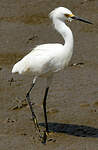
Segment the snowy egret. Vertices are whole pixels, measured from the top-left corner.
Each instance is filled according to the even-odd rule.
[[[62,36],[63,37],[65,42],[64,45],[56,43],[54,44],[43,44],[36,47],[28,54],[21,60],[15,64],[12,70],[12,73],[18,73],[20,74],[29,73],[31,72],[34,77],[32,84],[29,90],[26,95],[27,100],[30,107],[30,109],[32,113],[32,118],[36,128],[37,128],[39,132],[41,132],[40,131],[36,116],[33,110],[32,105],[30,99],[30,93],[35,84],[37,78],[39,77],[43,77],[47,79],[47,84],[44,97],[43,104],[44,113],[45,121],[45,125],[46,129],[45,129],[43,138],[44,140],[45,141],[47,137],[47,133],[49,132],[47,120],[46,107],[46,101],[48,93],[49,88],[53,77],[53,74],[65,68],[68,64],[72,56],[73,50],[73,36],[72,32],[69,27],[65,24],[65,21],[69,21],[76,20],[82,21],[86,23],[92,24],[92,23],[82,18],[75,16],[69,9],[62,7],[57,7],[59,8],[55,8],[49,15],[52,20],[54,27]]]

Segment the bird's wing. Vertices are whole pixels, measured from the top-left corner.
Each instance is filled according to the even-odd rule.
[[[50,43],[48,44],[44,44],[36,46],[31,52],[34,53],[37,51],[52,51],[50,50],[54,51],[55,49],[58,50],[56,49],[61,49],[62,45],[63,44],[55,43],[51,43],[53,44]]]
[[[60,51],[61,47],[61,44],[45,44],[43,45],[38,46],[33,50],[35,51],[32,51],[27,55],[23,58],[23,61],[25,61],[27,66],[29,66],[29,70],[34,73],[37,74],[35,73],[39,74],[43,74],[49,72],[55,72],[57,69],[58,65],[57,61],[58,59],[57,55],[58,56],[57,52]]]

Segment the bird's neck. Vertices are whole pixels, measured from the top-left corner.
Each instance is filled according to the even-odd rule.
[[[55,28],[62,36],[63,37],[65,42],[64,46],[67,47],[65,46],[70,47],[70,49],[73,49],[73,35],[71,30],[70,29],[64,22],[57,19],[55,19],[54,24]]]

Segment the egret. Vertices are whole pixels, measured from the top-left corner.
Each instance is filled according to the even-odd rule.
[[[59,8],[55,8],[52,12],[50,12],[49,16],[52,20],[54,27],[62,36],[65,42],[64,45],[57,43],[52,43],[44,44],[37,46],[28,54],[21,60],[14,65],[12,71],[12,73],[17,73],[21,74],[28,73],[32,73],[33,79],[32,84],[29,90],[26,95],[27,100],[32,114],[32,118],[35,126],[38,130],[40,134],[39,124],[38,124],[36,116],[32,107],[32,104],[30,98],[30,93],[35,84],[37,78],[40,77],[46,78],[47,81],[45,93],[43,101],[43,105],[45,122],[45,129],[43,138],[45,142],[46,138],[47,140],[47,135],[49,132],[47,119],[46,108],[46,101],[50,85],[51,84],[54,73],[55,73],[64,69],[67,67],[70,60],[72,56],[73,52],[73,45],[74,41],[73,40],[73,36],[72,32],[69,27],[65,24],[65,21],[69,21],[70,22],[73,20],[78,20],[86,23],[93,24],[87,20],[84,19],[76,16],[68,9],[63,7],[57,7]]]

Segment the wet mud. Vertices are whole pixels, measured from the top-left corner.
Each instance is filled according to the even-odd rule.
[[[62,149],[69,150],[98,150],[98,23],[97,19],[98,9],[98,0],[71,0],[67,1],[65,0],[61,1],[43,0],[27,0],[29,1],[21,0],[22,1],[17,0],[9,1],[5,0],[1,0],[0,3],[0,149],[5,150],[16,150],[14,149],[22,150],[26,149],[27,150],[45,150],[58,150]],[[77,21],[73,21],[72,23],[68,23],[73,32],[75,41],[74,52],[73,56],[68,68],[64,71],[57,73],[54,77],[49,93],[47,103],[47,111],[49,127],[50,133],[47,140],[47,143],[43,145],[39,139],[38,134],[35,130],[31,117],[31,113],[27,104],[25,100],[25,95],[29,88],[32,81],[32,75],[15,75],[12,83],[10,87],[10,81],[12,78],[11,70],[14,64],[22,58],[33,49],[36,45],[44,43],[50,43],[57,42],[62,43],[64,42],[61,36],[54,30],[48,17],[49,12],[56,7],[60,7],[58,6],[63,6],[68,8],[73,11],[73,13],[79,16],[89,19],[94,24],[92,25],[85,24]],[[42,79],[38,79],[38,80],[31,94],[32,105],[38,118],[39,123],[41,131],[45,130],[44,118],[42,105],[46,82]]]

